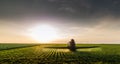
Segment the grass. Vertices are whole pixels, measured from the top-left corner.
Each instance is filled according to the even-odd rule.
[[[62,49],[46,48],[47,47],[55,47],[53,46],[64,47],[68,45],[62,44],[53,44],[49,45],[45,44],[47,45],[41,45],[29,47],[12,49],[12,48],[8,50],[1,50],[0,53],[0,64],[120,64],[120,45],[110,44],[79,44],[76,46],[81,47],[96,46],[100,46],[96,48],[77,49],[77,51],[76,52],[72,52],[67,49]]]

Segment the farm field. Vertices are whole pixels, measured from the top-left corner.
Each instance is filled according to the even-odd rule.
[[[80,48],[76,50],[78,51],[74,52],[69,51],[69,49],[63,49],[47,48],[48,47],[67,47],[67,45],[65,44],[42,44],[34,46],[31,46],[30,44],[30,48],[28,44],[27,46],[29,47],[24,47],[24,46],[20,48],[14,48],[14,45],[13,48],[10,46],[11,49],[9,49],[9,45],[8,44],[1,44],[0,46],[4,45],[4,46],[6,45],[8,50],[2,50],[0,52],[0,64],[120,64],[120,44],[78,44],[75,46],[80,47],[96,46],[100,46],[99,47],[93,48]],[[16,46],[20,46],[22,45],[17,45],[13,44]],[[0,49],[2,49],[2,47],[0,47]]]
[[[38,44],[9,44],[11,43],[7,44],[4,44],[0,43],[0,50],[5,50],[18,48],[25,47],[34,46]]]

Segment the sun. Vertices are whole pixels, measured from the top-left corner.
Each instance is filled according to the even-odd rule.
[[[50,42],[54,40],[58,37],[57,30],[53,27],[49,25],[38,25],[40,26],[36,26],[30,29],[29,31],[30,31],[29,35],[35,40],[41,43],[42,41],[42,43],[46,43]]]

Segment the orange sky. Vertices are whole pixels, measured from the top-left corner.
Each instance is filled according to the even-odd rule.
[[[103,20],[99,20],[102,22],[97,25],[93,27],[89,27],[75,26],[71,26],[67,29],[64,29],[61,27],[54,26],[53,24],[48,24],[50,25],[59,31],[56,32],[59,34],[59,38],[58,38],[52,41],[54,42],[51,43],[66,43],[72,38],[74,38],[75,39],[77,43],[114,43],[112,44],[117,43],[118,45],[120,41],[119,40],[120,38],[119,33],[120,35],[120,30],[117,29],[120,29],[116,26],[119,26],[119,22],[113,23],[115,22],[106,22],[109,21],[114,21],[110,19],[101,19]],[[38,24],[38,23],[30,24],[29,23],[25,25],[24,24],[22,25],[12,22],[6,22],[9,20],[0,20],[1,21],[0,24],[1,24],[0,27],[0,43],[24,43],[39,42],[26,35],[28,32],[27,30],[31,28],[32,26],[33,28],[35,24],[38,25],[39,25],[42,23]],[[48,36],[50,37],[49,34]]]

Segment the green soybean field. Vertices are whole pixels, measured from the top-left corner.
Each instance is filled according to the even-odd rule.
[[[12,46],[9,44],[0,44],[0,64],[120,64],[120,45],[118,44],[78,44],[75,46],[80,47],[94,46],[98,46],[100,47],[92,48],[80,48],[76,50],[78,51],[73,52],[66,48],[67,49],[61,49],[51,48],[47,48],[50,47],[67,47],[67,45],[65,44],[39,44],[35,45],[31,44],[32,45],[25,44],[27,45],[23,44],[25,45],[19,44],[13,44]]]

